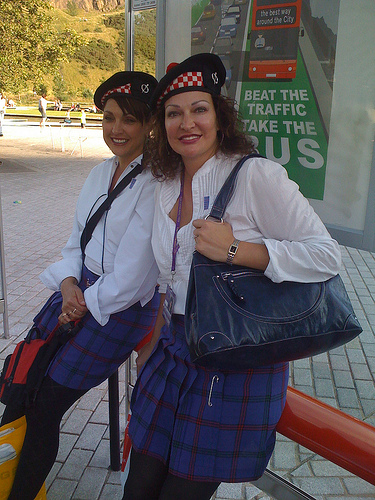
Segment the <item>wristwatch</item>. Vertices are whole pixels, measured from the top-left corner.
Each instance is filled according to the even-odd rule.
[[[229,248],[226,261],[227,264],[232,265],[234,257],[235,256],[239,246],[240,240],[236,239],[234,241]]]

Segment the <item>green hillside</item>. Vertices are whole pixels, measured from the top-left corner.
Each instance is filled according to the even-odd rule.
[[[125,51],[125,32],[124,9],[117,9],[111,12],[85,11],[76,8],[68,10],[52,9],[50,13],[51,21],[59,31],[63,31],[66,26],[75,31],[82,38],[83,44],[68,62],[61,63],[58,75],[49,74],[47,67],[43,83],[47,89],[47,99],[52,100],[59,98],[63,101],[71,101],[92,102],[92,96],[98,85],[116,71],[121,71],[125,69],[124,55]],[[155,75],[155,47],[156,25],[156,9],[141,12],[135,16],[134,41],[135,50],[134,59],[134,69],[149,72]],[[16,101],[25,104],[36,98],[31,89],[27,95],[14,96]]]

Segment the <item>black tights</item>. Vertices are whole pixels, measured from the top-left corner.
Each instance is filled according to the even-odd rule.
[[[214,482],[192,481],[178,477],[168,472],[168,467],[159,460],[131,450],[129,475],[125,485],[123,499],[121,500],[209,500],[218,487],[221,482]]]
[[[43,382],[34,407],[26,410],[20,407],[12,407],[11,404],[7,405],[2,418],[1,426],[26,414],[27,428],[24,442],[12,489],[8,500],[34,500],[52,467],[57,455],[59,444],[60,423],[65,412],[87,391],[71,389],[58,384],[47,376]]]

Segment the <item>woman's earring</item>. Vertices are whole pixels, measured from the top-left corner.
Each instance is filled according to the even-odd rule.
[[[224,132],[220,130],[219,132],[221,133],[221,137],[219,142],[219,146],[221,147],[223,143],[225,136]]]

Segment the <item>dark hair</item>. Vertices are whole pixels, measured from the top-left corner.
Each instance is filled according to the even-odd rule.
[[[162,180],[167,179],[174,179],[183,166],[181,156],[172,149],[168,142],[164,121],[165,119],[165,108],[163,104],[157,110],[154,116],[153,121],[152,133],[144,154],[146,160],[154,176]],[[236,155],[244,155],[254,151],[254,146],[247,135],[243,132],[239,114],[236,108],[233,100],[227,97],[212,95],[213,102],[219,127],[218,134],[218,150],[224,154],[229,156]]]
[[[112,94],[104,101],[103,110],[106,103],[109,99],[114,99],[124,114],[130,114],[134,116],[137,120],[143,124],[147,123],[151,116],[151,111],[148,105],[137,99],[132,98],[125,95],[116,94]]]

